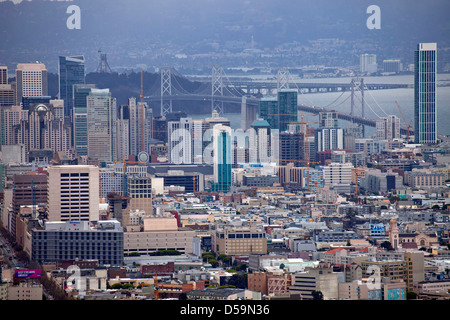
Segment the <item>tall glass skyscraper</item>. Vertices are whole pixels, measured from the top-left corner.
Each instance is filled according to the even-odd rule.
[[[73,106],[73,145],[77,154],[80,156],[86,156],[88,153],[88,139],[87,134],[88,130],[87,125],[87,97],[91,91],[91,89],[95,88],[95,84],[76,84],[73,88],[73,96],[72,100]]]
[[[213,158],[214,178],[214,182],[212,185],[212,191],[219,192],[228,192],[232,182],[231,177],[231,172],[233,157],[231,144],[232,140],[230,127],[218,124],[213,127],[213,139],[214,153]]]
[[[116,99],[112,97],[111,93],[109,89],[92,89],[87,97],[87,152],[88,159],[104,162],[108,162],[117,160],[116,140],[117,132],[117,110]]]
[[[437,142],[437,129],[436,94],[437,56],[437,43],[419,43],[415,55],[414,78],[414,100],[415,142],[424,144]]]
[[[287,131],[289,123],[296,123],[298,120],[297,91],[298,90],[292,89],[281,89],[278,93],[277,98],[273,97],[263,98],[260,101],[260,117],[267,121],[272,129],[279,129],[280,132]]]
[[[64,101],[64,116],[69,118],[72,114],[73,106],[73,85],[78,84],[85,84],[85,61],[84,56],[73,56],[69,57],[59,56],[59,98]]]

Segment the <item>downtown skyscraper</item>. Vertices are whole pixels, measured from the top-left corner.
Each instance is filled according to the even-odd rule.
[[[231,173],[232,163],[233,159],[232,148],[232,143],[231,128],[220,124],[216,124],[213,128],[213,148],[214,152],[213,156],[214,182],[212,185],[212,191],[217,192],[228,192],[232,182]]]
[[[46,66],[42,63],[21,63],[17,65],[16,72],[16,104],[19,105],[22,101],[22,97],[40,97],[48,95],[48,75]]]
[[[109,89],[91,89],[87,99],[87,155],[89,159],[104,162],[116,161],[117,157],[116,143],[117,127],[117,114],[116,99],[112,97]]]
[[[279,129],[280,132],[287,130],[289,124],[296,123],[298,122],[297,90],[293,89],[281,89],[278,93],[277,97],[272,97],[262,98],[260,102],[260,117],[267,121],[272,129]]]
[[[415,54],[414,77],[414,120],[415,142],[422,144],[437,143],[437,115],[436,96],[437,56],[437,43],[419,43]]]
[[[84,56],[72,56],[68,57],[64,56],[59,56],[59,71],[58,75],[59,85],[59,99],[64,100],[64,117],[71,117],[73,108],[73,86],[76,84],[85,84],[85,61]]]

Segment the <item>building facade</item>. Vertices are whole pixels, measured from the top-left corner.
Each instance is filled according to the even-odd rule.
[[[89,225],[88,221],[45,222],[44,228],[36,228],[32,230],[32,238],[31,259],[39,263],[54,263],[72,260],[98,260],[99,265],[103,265],[107,264],[115,266],[121,266],[123,262],[124,247],[123,230],[118,221],[112,220],[98,222],[92,229]]]
[[[48,86],[47,69],[45,65],[41,63],[21,63],[17,65],[16,72],[16,103],[19,104],[21,103],[23,97],[40,96],[48,96]]]
[[[419,43],[415,54],[414,83],[414,113],[415,143],[427,144],[431,143],[433,144],[437,142],[437,107],[436,103],[437,75],[437,43]]]
[[[73,108],[73,85],[78,84],[84,84],[85,80],[85,67],[84,65],[85,61],[84,56],[59,56],[58,76],[59,80],[59,99],[64,100],[64,117],[71,117]]]
[[[112,97],[109,89],[92,89],[87,97],[87,143],[88,159],[109,162],[117,160],[116,140],[117,130],[117,121],[116,99]]]
[[[99,168],[95,166],[85,165],[63,165],[61,166],[51,166],[47,168],[48,176],[48,217],[49,221],[99,221]]]

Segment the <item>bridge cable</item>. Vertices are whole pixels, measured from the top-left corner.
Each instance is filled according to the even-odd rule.
[[[369,94],[372,98],[376,104],[385,115],[388,116],[388,115],[384,110],[377,102],[371,93],[366,84],[364,84],[365,90],[366,88],[368,93],[369,91]]]
[[[343,91],[334,101],[327,105],[322,108],[327,108],[329,107],[340,99],[345,92]],[[344,100],[345,102],[348,98]]]

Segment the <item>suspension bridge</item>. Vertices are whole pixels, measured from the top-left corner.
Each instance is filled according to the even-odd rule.
[[[143,97],[145,103],[160,104],[160,115],[165,115],[173,111],[173,101],[199,101],[211,103],[211,112],[215,111],[220,115],[224,114],[224,104],[240,104],[245,103],[250,106],[258,106],[263,92],[270,95],[275,94],[281,89],[295,89],[307,100],[305,93],[316,92],[341,92],[338,98],[326,106],[319,106],[299,104],[298,111],[315,114],[332,111],[336,112],[339,119],[365,126],[376,127],[376,119],[368,118],[364,115],[367,107],[378,119],[388,115],[373,98],[370,104],[364,93],[370,94],[370,90],[377,90],[403,88],[409,88],[408,84],[366,84],[362,78],[353,78],[350,83],[308,83],[291,81],[288,68],[280,68],[277,73],[276,81],[255,81],[248,79],[231,81],[220,66],[212,66],[211,77],[205,77],[200,80],[193,80],[196,84],[195,89],[188,90],[183,87],[183,82],[192,81],[171,67],[160,67],[160,82],[155,82],[150,90],[151,94]],[[399,132],[404,135],[414,136],[414,131],[403,123]],[[350,104],[350,113],[337,111],[340,106]],[[360,114],[356,114],[356,109],[360,109]],[[345,98],[346,93],[351,93]]]

